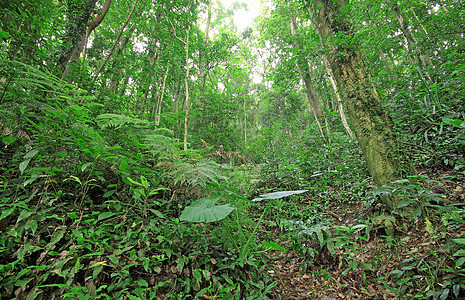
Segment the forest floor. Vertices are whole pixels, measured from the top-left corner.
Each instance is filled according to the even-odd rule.
[[[439,214],[429,211],[427,219],[418,219],[413,223],[405,223],[396,227],[393,233],[394,241],[389,239],[384,231],[373,231],[364,239],[357,240],[352,255],[359,265],[347,271],[347,262],[342,259],[338,260],[323,251],[319,253],[319,258],[304,272],[300,269],[305,259],[290,249],[285,255],[276,253],[271,258],[269,273],[278,282],[275,292],[276,299],[321,299],[325,300],[346,299],[410,299],[417,298],[416,293],[418,288],[438,288],[428,284],[428,277],[445,278],[455,278],[447,266],[454,262],[448,243],[452,240],[465,237],[465,225],[448,228]],[[336,203],[327,207],[335,225],[352,225],[353,220],[363,218],[368,219],[373,217],[372,212],[362,202]],[[435,174],[428,174],[428,178],[441,182],[434,186],[429,186],[434,193],[442,194],[449,204],[461,206],[465,201],[465,195],[462,182],[451,180],[444,181],[443,178],[450,178],[447,173],[439,172]],[[433,299],[465,299],[463,289],[458,297],[453,297],[450,289],[434,292],[442,295]],[[342,250],[338,255],[343,256]]]
[[[331,230],[350,229],[363,224],[368,230],[357,232],[333,232],[333,236],[324,238],[335,240],[334,254],[330,253],[326,243],[322,248],[317,238],[306,237],[303,243],[297,246],[302,250],[315,249],[315,252],[300,253],[291,233],[284,230],[271,220],[262,223],[256,241],[275,241],[287,249],[285,253],[281,251],[262,251],[259,258],[264,264],[264,269],[234,266],[229,253],[216,246],[217,240],[202,238],[211,236],[215,227],[190,226],[181,227],[177,222],[161,223],[165,219],[143,226],[120,221],[124,226],[112,236],[114,227],[103,224],[108,212],[94,205],[95,215],[90,209],[80,210],[81,216],[69,217],[75,212],[71,210],[60,212],[62,222],[53,226],[48,219],[39,222],[39,226],[45,226],[44,239],[53,233],[47,247],[57,247],[52,256],[47,253],[49,249],[36,247],[32,255],[26,257],[24,266],[34,266],[5,272],[3,280],[7,283],[0,287],[0,298],[10,299],[16,293],[16,299],[27,299],[26,295],[39,295],[37,285],[50,288],[35,299],[60,299],[72,286],[64,284],[62,278],[54,275],[81,269],[70,276],[84,292],[70,298],[79,299],[90,290],[95,290],[97,284],[103,289],[110,284],[121,287],[113,270],[116,265],[111,259],[116,260],[123,270],[128,269],[126,275],[148,289],[160,284],[160,292],[151,299],[224,299],[215,291],[193,298],[192,291],[185,293],[185,298],[176,294],[181,292],[188,279],[202,276],[186,271],[213,263],[201,271],[235,280],[247,288],[253,288],[262,279],[265,287],[277,283],[271,291],[260,295],[274,299],[320,299],[325,300],[348,299],[464,299],[465,275],[463,268],[465,261],[465,229],[464,212],[465,194],[463,182],[447,172],[436,171],[428,174],[420,173],[431,184],[423,186],[426,195],[431,194],[440,195],[442,202],[423,207],[422,217],[408,219],[382,212],[361,201],[343,201],[330,198],[328,204],[318,206],[324,210],[313,214],[323,214],[329,221]],[[82,248],[79,259],[68,251],[76,239],[67,240],[63,237],[77,231],[72,227],[80,217],[85,222],[94,222],[98,225],[79,225],[82,232],[95,235],[95,239],[88,242],[97,252]],[[305,210],[318,200],[306,195],[283,201],[296,209],[287,209],[297,217],[304,218],[299,209]],[[160,236],[160,249],[141,242],[141,238],[137,235],[130,239],[112,240],[120,236],[128,236],[137,230],[142,234],[158,230],[152,242]],[[26,247],[19,242],[4,244],[2,264],[6,264]],[[169,258],[154,266],[155,273],[146,271],[141,265],[146,257],[160,257],[167,253],[168,249],[173,249]],[[19,222],[7,221],[3,229],[6,240],[12,241]],[[23,244],[36,242],[41,238],[40,234],[24,235],[24,229],[18,239],[24,239]],[[192,266],[180,273],[179,268],[182,258]],[[88,266],[101,269],[92,280]],[[215,263],[222,260],[232,265],[227,268],[221,268]],[[181,228],[187,237],[179,237],[180,232],[171,233],[177,228]],[[179,249],[188,250],[177,256],[173,254],[179,244]],[[328,194],[338,195],[338,189],[334,186]],[[32,275],[25,272],[33,268],[39,269]],[[253,218],[262,213],[258,211],[250,211]],[[127,292],[139,289],[128,285]],[[149,253],[143,257],[135,249]],[[236,289],[239,284],[235,282],[230,285]],[[232,287],[229,296],[237,292]],[[115,299],[108,289],[109,299]],[[144,299],[144,295],[129,299]],[[425,297],[429,291],[433,292],[431,297]],[[68,264],[74,258],[78,263]],[[99,223],[104,229],[97,231]],[[204,287],[211,283],[204,281]],[[28,237],[35,240],[27,241]]]

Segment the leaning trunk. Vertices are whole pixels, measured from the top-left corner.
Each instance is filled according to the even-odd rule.
[[[309,65],[307,61],[304,57],[304,50],[302,45],[296,40],[294,44],[296,51],[295,55],[297,59],[296,62],[302,81],[304,82],[306,93],[311,109],[309,108],[313,113],[323,139],[325,139],[325,135],[322,128],[323,121],[323,114],[321,108],[320,102],[314,87],[311,77]],[[297,31],[298,29],[295,16],[291,16],[291,32],[293,36],[297,36]],[[326,127],[326,133],[328,130]]]

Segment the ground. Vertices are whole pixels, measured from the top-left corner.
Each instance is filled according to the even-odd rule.
[[[433,273],[438,278],[443,277],[447,278],[447,267],[453,264],[451,251],[449,245],[451,240],[465,237],[465,226],[451,227],[444,226],[438,213],[430,209],[427,218],[431,223],[422,219],[396,227],[393,242],[386,238],[386,233],[382,230],[375,230],[364,239],[357,239],[357,253],[353,255],[359,263],[357,267],[352,270],[344,272],[347,267],[347,260],[338,261],[326,253],[320,253],[320,259],[315,260],[315,264],[308,267],[304,273],[301,268],[305,259],[290,250],[286,254],[272,253],[269,274],[279,282],[273,296],[277,299],[402,299],[415,298],[419,290],[415,289],[428,287],[428,277]],[[336,203],[328,207],[334,223],[340,225],[352,224],[353,220],[373,217],[373,212],[360,202],[354,203]],[[429,174],[430,178],[439,182],[434,186],[427,186],[434,192],[443,194],[449,204],[463,205],[465,197],[462,182],[452,180],[444,181],[444,178],[450,178],[446,172],[437,174]],[[398,288],[402,283],[405,288],[403,292],[396,294],[388,288]],[[458,298],[452,297],[452,292],[448,291],[450,299],[464,299],[463,290]],[[411,272],[407,277],[406,272]],[[365,267],[359,264],[365,263]]]

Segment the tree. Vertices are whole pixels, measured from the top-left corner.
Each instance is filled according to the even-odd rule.
[[[301,39],[296,38],[297,32],[299,30],[296,18],[293,14],[290,19],[291,33],[295,37],[294,42],[294,49],[296,49],[294,54],[296,58],[296,63],[299,70],[300,76],[305,86],[306,92],[311,108],[320,131],[324,140],[325,134],[323,130],[324,123],[322,110],[312,79],[310,71],[309,62],[305,56],[303,47],[301,43]],[[328,131],[328,128],[325,130]]]
[[[317,54],[316,39],[317,35],[311,33],[302,12],[295,8],[296,3],[292,1],[273,1],[274,8],[265,13],[269,16],[261,20],[260,25],[260,31],[261,47],[271,42],[272,48],[269,60],[276,65],[272,68],[270,79],[274,76],[273,85],[279,85],[286,84],[289,90],[292,84],[296,88],[302,88],[307,100],[305,103],[309,114],[313,116],[323,139],[329,131],[324,113],[323,105],[323,101],[318,95],[316,89],[316,78],[314,70],[318,64],[318,60],[311,60],[311,57]]]
[[[350,19],[347,14],[350,8],[348,0],[329,1],[323,0],[314,0],[308,8],[317,31],[321,37],[325,46],[327,47],[329,64],[339,86],[342,90],[344,100],[358,141],[367,162],[369,171],[377,185],[385,185],[404,177],[406,171],[397,144],[391,119],[386,115],[379,96],[367,71],[360,47],[355,38]],[[396,199],[385,198],[386,203],[391,209],[396,206]]]
[[[56,65],[57,69],[64,75],[66,74],[65,69],[66,71],[67,63],[73,58],[78,58],[83,48],[86,37],[86,29],[93,10],[96,4],[97,0],[69,0],[67,7],[67,14],[68,20],[67,24],[66,39]]]

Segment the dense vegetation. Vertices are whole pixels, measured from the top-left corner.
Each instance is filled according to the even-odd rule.
[[[215,0],[45,0],[1,1],[0,15],[0,297],[6,299],[439,299],[463,299],[465,292],[465,155],[465,9],[463,1],[275,0],[262,1],[261,12],[251,27],[239,31],[232,17],[245,11],[247,4],[235,2],[230,8]]]

